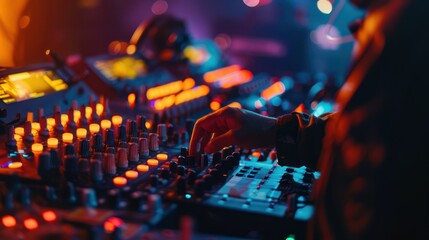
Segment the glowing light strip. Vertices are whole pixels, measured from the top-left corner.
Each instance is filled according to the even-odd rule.
[[[281,82],[276,82],[274,84],[262,91],[261,96],[263,98],[267,101],[274,97],[284,93],[286,89],[284,84]]]
[[[203,78],[206,83],[212,83],[216,81],[220,78],[231,73],[241,70],[241,67],[238,65],[233,65],[211,71],[204,74]]]
[[[146,93],[146,97],[148,100],[152,100],[179,93],[180,91],[190,89],[195,86],[195,80],[191,78],[187,78],[182,81],[181,80],[173,82],[159,86],[148,89]]]
[[[229,74],[224,76],[220,78],[215,82],[215,86],[226,89],[249,82],[253,77],[253,73],[251,71],[247,70],[241,70]]]

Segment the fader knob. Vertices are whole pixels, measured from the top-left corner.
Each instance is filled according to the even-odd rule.
[[[127,149],[125,148],[118,148],[117,155],[118,162],[117,166],[120,168],[127,168],[128,166],[128,159],[127,154],[128,156]]]
[[[102,134],[98,133],[93,136],[93,141],[92,148],[94,152],[102,152],[103,150],[103,145]]]
[[[159,151],[158,135],[154,133],[150,133],[149,136],[149,150],[154,152]]]
[[[110,208],[117,209],[120,207],[122,199],[122,197],[119,189],[112,189],[107,192],[107,203]]]
[[[139,138],[139,158],[142,159],[149,157],[149,148],[148,139],[146,138]]]
[[[91,178],[93,182],[98,183],[102,181],[103,177],[102,167],[102,163],[100,160],[92,158],[90,162],[90,172]]]
[[[177,172],[177,168],[178,166],[177,162],[173,161],[171,161],[169,165],[169,168],[172,173],[176,173]]]
[[[187,179],[188,179],[187,183],[190,185],[193,185],[196,179],[197,175],[195,171],[191,169],[188,169],[188,174]]]
[[[186,184],[187,180],[186,177],[182,176],[178,178],[176,184],[176,193],[179,195],[184,195],[186,192]]]
[[[161,123],[157,125],[157,132],[159,140],[161,143],[165,143],[167,140],[167,129],[166,124],[162,123]]]
[[[67,180],[71,181],[75,181],[77,177],[78,169],[78,158],[74,155],[66,155],[65,158],[64,162],[65,170],[65,176]]]
[[[106,129],[105,132],[105,143],[106,147],[114,147],[115,143],[114,145],[114,131],[111,129]]]
[[[82,205],[89,208],[93,208],[97,207],[98,203],[97,204],[97,199],[95,190],[91,188],[85,188],[83,189],[82,190],[82,195],[81,201]]]
[[[138,143],[128,143],[128,160],[129,162],[136,163],[139,159],[138,147]]]
[[[124,125],[120,125],[118,128],[118,142],[127,142],[127,138],[126,127]]]
[[[49,152],[42,152],[44,153],[40,154],[37,168],[38,169],[38,173],[39,175],[42,179],[48,176],[49,171],[51,168],[51,156]]]
[[[116,166],[115,157],[113,153],[105,153],[104,156],[104,169],[105,173],[111,175],[115,175],[116,173]]]
[[[205,180],[201,179],[199,179],[195,181],[195,187],[194,185],[195,194],[197,197],[201,197],[203,196],[206,189],[206,184]]]
[[[186,167],[181,165],[180,164],[177,168],[177,173],[180,177],[181,176],[185,175],[186,169]]]

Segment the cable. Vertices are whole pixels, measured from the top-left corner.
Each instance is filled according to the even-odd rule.
[[[341,44],[354,41],[354,38],[352,34],[347,35],[345,36],[337,37],[330,35],[330,32],[333,26],[334,21],[336,20],[340,12],[344,7],[346,2],[346,0],[340,0],[340,1],[332,14],[329,19],[327,25],[326,23],[327,27],[325,28],[325,32],[324,34],[328,40],[338,44]]]

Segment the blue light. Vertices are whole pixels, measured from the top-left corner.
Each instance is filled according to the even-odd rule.
[[[276,107],[280,106],[282,103],[282,101],[280,97],[278,96],[273,97],[271,100],[270,99],[272,105]]]
[[[192,198],[191,197],[191,194],[185,194],[185,198],[188,199]]]

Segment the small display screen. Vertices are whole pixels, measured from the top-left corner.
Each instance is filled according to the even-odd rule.
[[[29,71],[0,76],[0,98],[3,102],[7,104],[15,102],[20,102],[25,100],[30,99],[41,97],[47,95],[47,94],[64,90],[68,88],[68,86],[66,82],[58,76],[57,76],[55,72],[51,70],[44,70],[39,70]]]
[[[141,76],[145,75],[146,71],[146,66],[143,60],[134,58],[129,56],[124,57],[116,58],[115,59],[99,60],[95,61],[94,66],[103,74],[105,78],[112,81],[121,80],[132,80]]]

